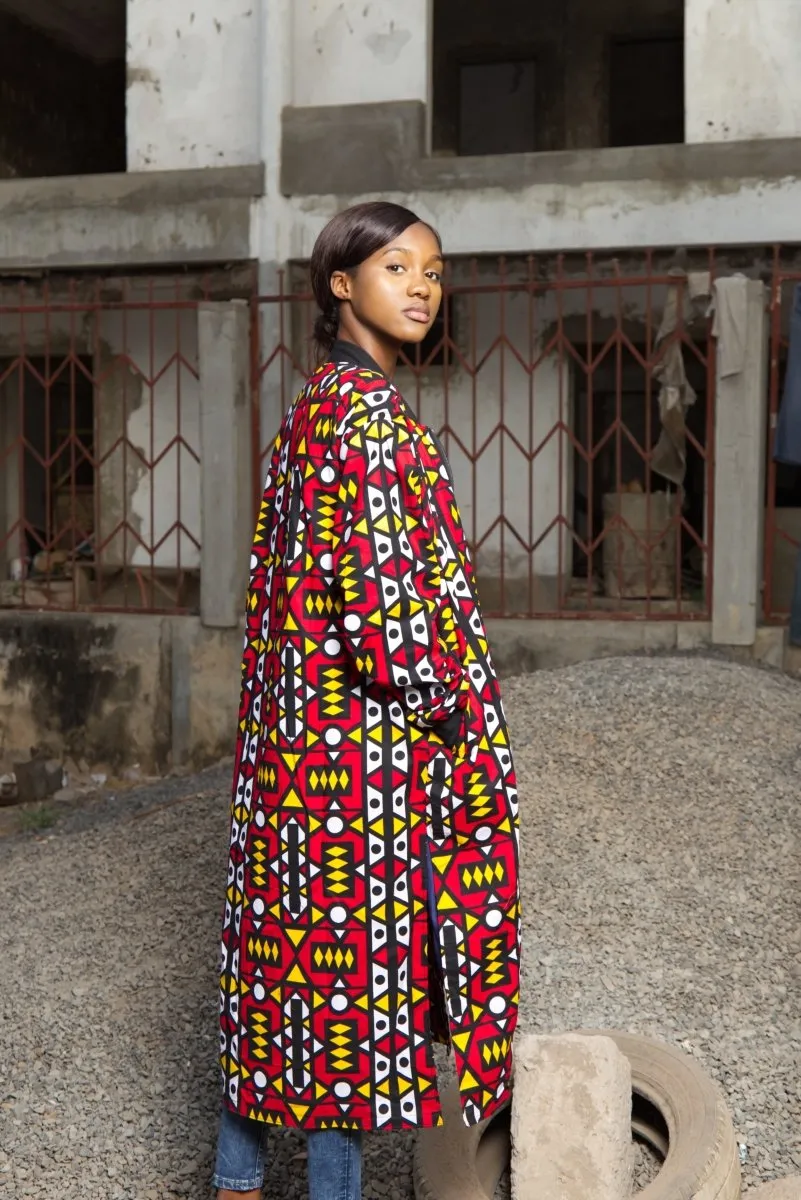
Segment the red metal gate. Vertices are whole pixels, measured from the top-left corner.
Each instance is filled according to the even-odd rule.
[[[710,318],[690,301],[687,275],[667,256],[648,251],[616,257],[597,255],[459,260],[450,264],[442,314],[423,347],[404,356],[395,381],[420,419],[440,433],[452,463],[485,611],[497,616],[641,619],[705,619],[709,616],[712,582],[713,437],[715,360]],[[253,343],[254,429],[258,480],[280,419],[313,361],[310,339],[314,308],[301,267],[281,276],[278,292],[254,300]],[[656,471],[661,433],[659,395],[667,364],[677,364],[696,398],[684,415],[685,465],[681,484],[671,483]],[[714,274],[714,255],[705,251],[699,264]],[[676,321],[665,321],[672,303]]]
[[[100,279],[55,278],[42,284],[0,285],[0,607],[13,608],[161,611],[185,611],[197,608],[200,548],[197,305],[205,293],[198,280],[155,278]]]

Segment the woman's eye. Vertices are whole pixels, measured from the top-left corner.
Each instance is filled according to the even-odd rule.
[[[442,279],[442,274],[439,272],[433,271],[426,273],[430,279],[437,283],[441,283]]]
[[[400,264],[390,264],[387,266],[387,270],[394,273],[400,272],[405,268]]]

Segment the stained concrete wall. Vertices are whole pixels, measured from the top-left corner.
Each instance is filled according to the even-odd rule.
[[[264,193],[264,167],[258,162],[249,167],[221,168],[49,179],[0,181],[0,270],[12,274],[39,269],[84,271],[97,267],[131,267],[226,263],[245,261],[251,256],[254,204]]]
[[[129,617],[47,613],[0,613],[0,761],[34,750],[53,757],[68,755],[115,767],[139,763],[143,769],[161,770],[190,763],[200,766],[232,753],[236,731],[241,632],[204,630],[194,618]]]
[[[127,158],[129,171],[167,170],[200,167],[236,166],[259,162],[261,78],[264,70],[260,55],[261,0],[169,0],[128,0],[127,111]]]
[[[427,100],[429,71],[428,56],[429,0],[408,0],[401,4],[394,0],[369,0],[356,4],[344,3],[340,0],[295,0],[293,7],[293,103],[298,106],[363,103],[390,100]]]
[[[692,142],[714,142],[801,136],[801,78],[798,71],[798,47],[801,42],[801,5],[791,0],[686,0],[686,53],[687,141]]]
[[[196,768],[232,756],[236,734],[243,629],[208,630],[194,617],[174,617],[0,612],[0,763],[33,750],[52,756],[70,755],[117,768],[137,763],[147,772],[191,765]],[[502,676],[634,653],[699,652],[710,646],[711,630],[707,623],[591,621],[510,621],[487,623],[494,661]],[[785,630],[759,629],[754,647],[735,651],[739,659],[782,667],[785,650]]]

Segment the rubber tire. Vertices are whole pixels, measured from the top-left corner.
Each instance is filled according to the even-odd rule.
[[[739,1154],[730,1115],[715,1085],[689,1056],[669,1045],[640,1036],[604,1030],[580,1030],[585,1034],[611,1037],[631,1064],[633,1093],[653,1105],[666,1125],[669,1137],[664,1166],[655,1180],[638,1194],[638,1200],[738,1200],[741,1193]],[[479,1148],[485,1132],[492,1126],[491,1153],[497,1170],[500,1139],[496,1132],[503,1113],[496,1114],[492,1121],[471,1127],[464,1126],[457,1084],[453,1083],[441,1093],[445,1126],[420,1131],[415,1149],[414,1181],[416,1200],[492,1200],[493,1192],[486,1189],[481,1175],[490,1183],[487,1166],[477,1167],[485,1155]],[[634,1131],[657,1148],[664,1150],[663,1136],[655,1124],[644,1123]],[[504,1145],[503,1152],[507,1164],[509,1151]]]

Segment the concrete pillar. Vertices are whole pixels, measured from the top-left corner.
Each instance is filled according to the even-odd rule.
[[[632,1163],[631,1118],[631,1065],[610,1037],[574,1035],[555,1036],[522,1036],[516,1042],[512,1119],[512,1192],[517,1200],[618,1200],[630,1194]]]
[[[715,645],[753,645],[760,612],[763,559],[765,475],[766,470],[768,318],[765,306],[765,285],[742,277],[728,286],[742,289],[746,314],[745,339],[742,371],[724,377],[725,325],[719,338],[714,455],[715,473],[712,640]],[[730,292],[733,307],[738,298]]]
[[[205,626],[223,628],[236,626],[243,619],[249,557],[254,525],[254,513],[251,456],[252,427],[250,395],[250,311],[246,301],[201,303],[198,312],[198,332],[200,379],[201,483],[201,619]]]
[[[574,524],[574,450],[567,431],[574,430],[574,410],[575,376],[565,355],[555,354],[542,361],[534,375],[532,449],[542,446],[532,465],[532,500],[533,522],[532,535],[534,543],[546,535],[533,552],[533,570],[538,591],[534,598],[537,609],[554,612],[559,606],[560,589],[565,597],[570,593],[573,570],[574,541],[569,528],[560,523],[545,534],[557,517],[563,517],[571,528]],[[513,481],[512,488],[519,489],[519,481]],[[521,521],[520,528],[525,529],[526,523]]]
[[[801,79],[797,67],[797,48],[801,34],[801,6],[794,0],[685,0],[685,49],[686,141],[690,143],[797,137],[801,134]]]
[[[127,0],[127,170],[134,172],[244,165],[259,162],[260,117],[263,65],[260,59],[262,7],[258,0],[172,0],[168,7],[160,0]]]
[[[429,80],[429,0],[373,0],[368,4],[346,4],[339,0],[294,0],[292,7],[293,29],[292,61],[293,73],[293,102],[297,107],[374,103],[403,100],[427,100]],[[355,70],[354,62],[364,65]]]

